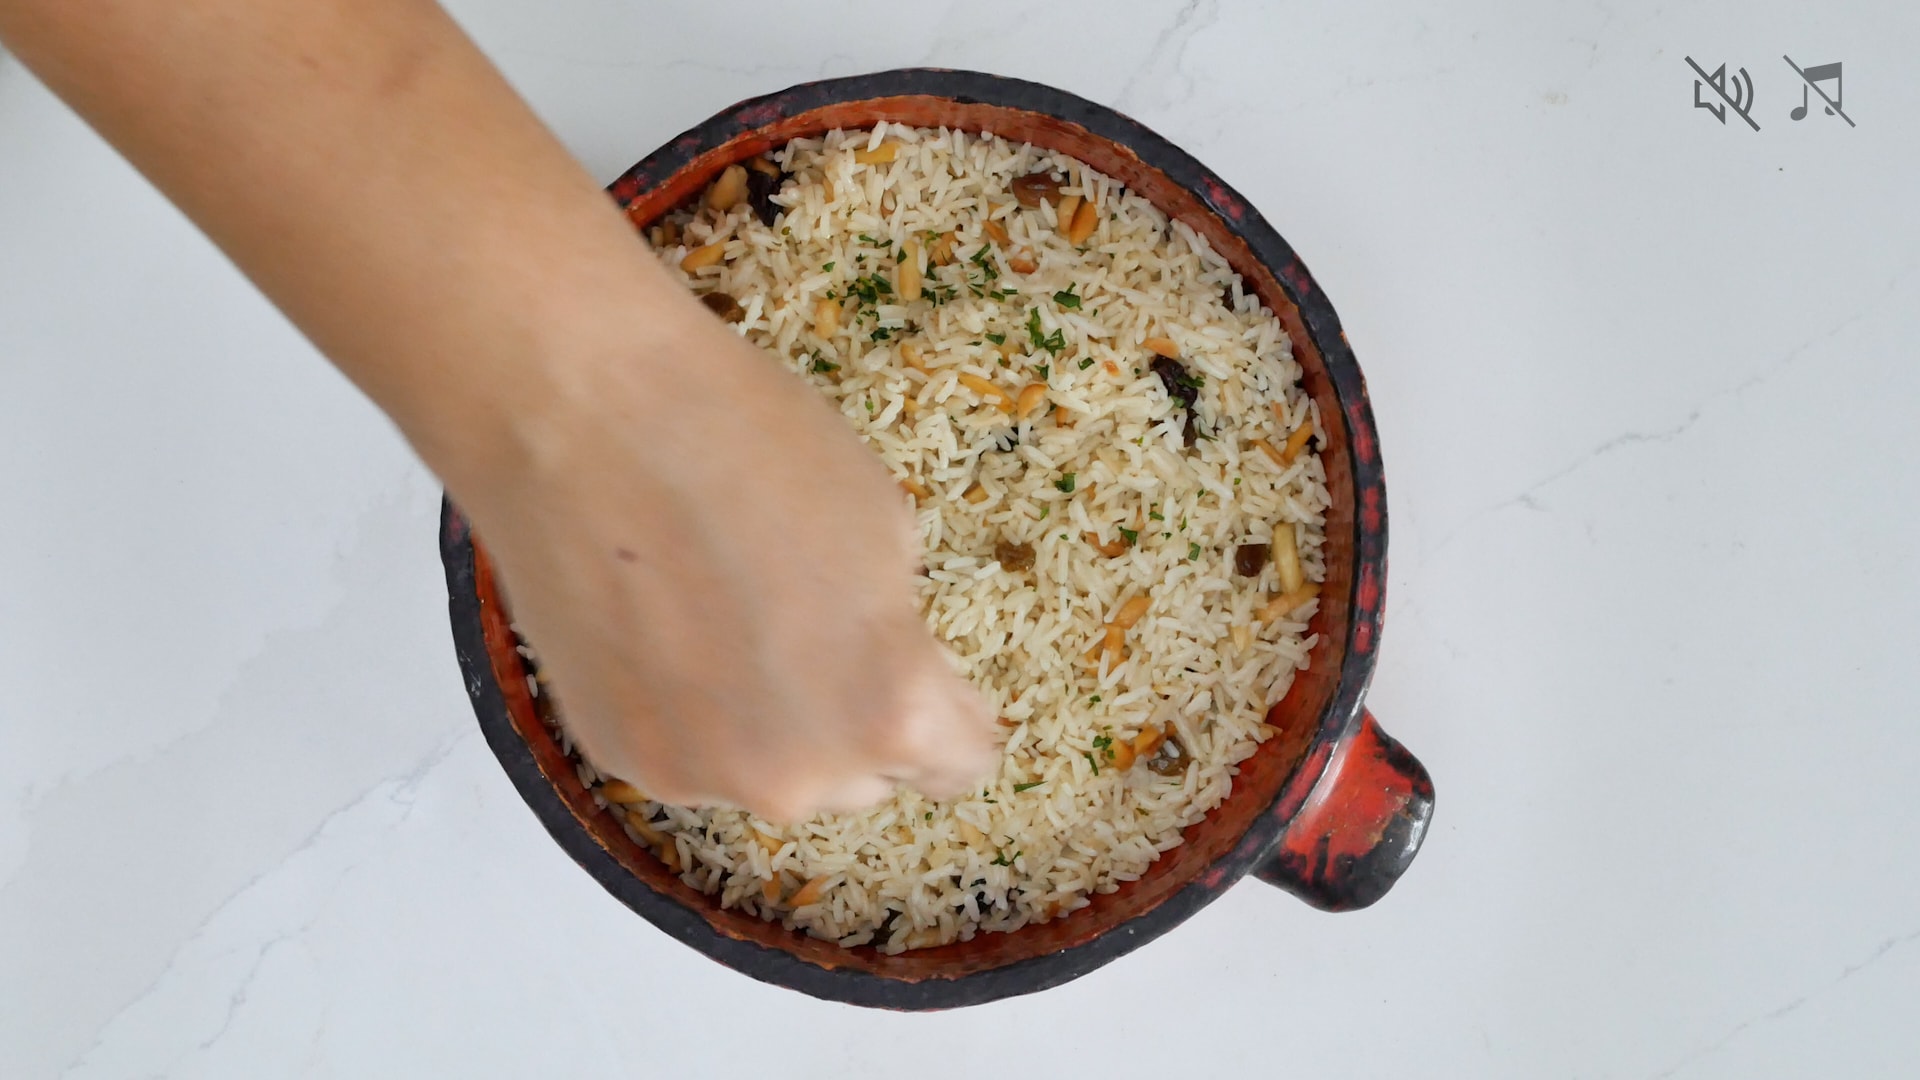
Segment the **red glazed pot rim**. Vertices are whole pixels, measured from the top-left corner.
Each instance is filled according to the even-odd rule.
[[[1322,454],[1334,506],[1327,513],[1327,569],[1311,662],[1267,720],[1281,730],[1242,765],[1231,795],[1142,876],[1065,918],[890,958],[869,947],[843,949],[730,910],[681,882],[596,805],[540,719],[485,550],[451,502],[444,508],[441,537],[456,648],[480,726],[510,778],[558,844],[623,903],[676,938],[742,973],[817,996],[867,1006],[921,1010],[979,1003],[1056,986],[1099,967],[1176,926],[1251,871],[1331,910],[1364,906],[1389,887],[1418,847],[1433,799],[1424,769],[1366,719],[1361,703],[1374,667],[1384,589],[1386,521],[1381,463],[1365,384],[1331,304],[1281,236],[1226,183],[1177,147],[1115,111],[1041,84],[965,71],[906,69],[805,84],[735,105],[656,151],[608,187],[639,227],[698,193],[724,166],[831,127],[866,127],[882,120],[983,131],[1065,152],[1116,178],[1207,238],[1286,327],[1327,431]],[[1341,772],[1368,771],[1359,784],[1335,782]]]

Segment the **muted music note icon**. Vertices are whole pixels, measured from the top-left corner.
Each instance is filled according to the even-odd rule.
[[[1824,102],[1826,115],[1837,115],[1848,123],[1851,128],[1857,125],[1842,110],[1843,92],[1842,62],[1810,66],[1803,69],[1788,57],[1782,57],[1804,81],[1802,104],[1791,110],[1789,118],[1795,121],[1803,120],[1809,113],[1809,93],[1816,95]],[[1831,98],[1820,84],[1830,81],[1834,84]]]

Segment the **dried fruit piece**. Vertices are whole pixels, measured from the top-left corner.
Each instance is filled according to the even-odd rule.
[[[724,292],[718,291],[704,294],[699,298],[704,306],[728,323],[737,323],[744,319],[745,313],[740,304],[730,295]]]
[[[995,546],[995,558],[1001,564],[1002,568],[1012,572],[1022,572],[1032,569],[1037,554],[1031,544],[1011,542],[1002,538]]]
[[[1240,576],[1257,577],[1265,566],[1269,553],[1269,544],[1242,544],[1237,547],[1235,553],[1235,570]]]

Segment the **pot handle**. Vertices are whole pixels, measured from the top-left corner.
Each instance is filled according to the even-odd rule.
[[[1422,763],[1381,729],[1369,711],[1363,710],[1359,728],[1337,748],[1325,772],[1267,860],[1254,870],[1254,876],[1288,891],[1318,909],[1337,912],[1363,909],[1381,898],[1403,874],[1420,848],[1432,814],[1434,795],[1431,779]]]

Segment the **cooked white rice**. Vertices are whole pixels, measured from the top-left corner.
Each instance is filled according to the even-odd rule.
[[[1321,581],[1325,474],[1310,446],[1280,465],[1288,437],[1316,420],[1281,326],[1198,235],[1077,160],[987,135],[887,126],[794,141],[773,157],[792,176],[774,200],[785,212],[770,228],[746,205],[672,218],[681,235],[659,253],[698,293],[726,292],[742,309],[738,330],[816,386],[909,489],[915,487],[929,575],[920,588],[927,622],[1002,716],[1006,745],[997,774],[969,796],[937,804],[905,789],[883,807],[780,827],[741,811],[627,803],[630,832],[724,904],[842,944],[898,952],[1051,919],[1135,878],[1228,794],[1237,767],[1269,733],[1263,715],[1309,658],[1311,599],[1286,614],[1262,610],[1284,586],[1273,560],[1254,578],[1235,573],[1235,549],[1291,529],[1307,581]],[[1046,169],[1098,209],[1097,227],[1078,249],[1067,241],[1055,205],[1019,206],[1008,183]],[[1183,410],[1151,367],[1150,338],[1171,339],[1198,385],[1198,439],[1185,446]],[[1087,661],[1128,599],[1148,597],[1146,615],[1125,631],[1125,657]],[[1045,403],[1019,421],[959,378],[985,378],[1014,400],[1027,385],[1044,385]],[[1144,756],[1128,765],[1129,749],[1144,731],[1167,732],[1188,752],[1184,768]],[[926,296],[904,303],[897,276],[903,252],[924,269]],[[1031,545],[1033,567],[1012,571],[994,557],[999,543]],[[678,268],[689,251],[721,242],[724,260],[689,274]],[[832,297],[845,307],[836,331],[816,336],[817,304]],[[936,234],[954,233],[951,264],[930,265]],[[896,144],[893,161],[858,163],[855,152]],[[1011,242],[994,245],[981,222],[1001,224]]]

